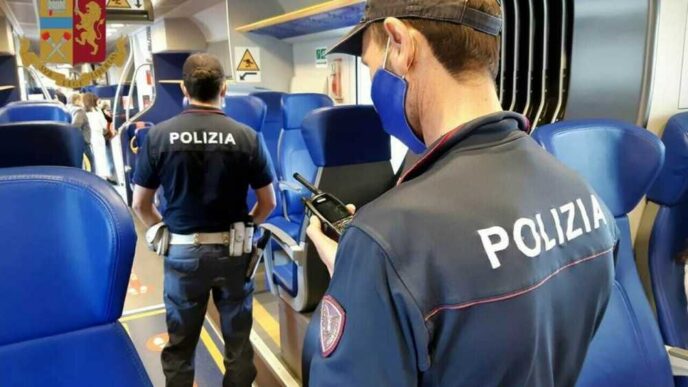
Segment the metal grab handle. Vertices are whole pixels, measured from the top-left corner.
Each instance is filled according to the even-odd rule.
[[[137,87],[137,76],[140,70],[145,67],[150,67],[152,73],[152,63],[145,63],[138,66],[135,70],[130,84],[130,88],[128,96],[128,102],[130,107],[132,103],[134,89]],[[130,122],[129,109],[125,109],[125,122]]]
[[[117,131],[118,135],[121,131],[122,127],[117,125],[118,109],[120,104],[120,100],[122,96],[122,89],[127,75],[133,63],[133,37],[130,37],[129,42],[129,55],[121,74],[117,87],[115,95],[115,99],[113,109],[113,126]]]
[[[18,69],[22,69],[27,70],[27,71],[39,85],[40,86],[46,100],[52,100],[52,97],[45,86],[40,77],[34,68],[25,66],[21,65],[23,66],[18,66]],[[27,94],[27,98],[28,100],[28,96]]]

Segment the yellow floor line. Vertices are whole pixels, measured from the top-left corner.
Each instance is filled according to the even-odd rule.
[[[253,309],[254,321],[258,323],[263,330],[267,333],[275,345],[279,347],[280,343],[279,330],[279,324],[275,319],[263,306],[260,302],[254,299],[253,305]]]
[[[201,332],[201,339],[203,343],[208,350],[210,354],[217,366],[220,370],[223,375],[225,372],[225,368],[223,362],[223,355],[217,347],[207,331],[204,326]]]
[[[118,321],[122,322],[126,322],[135,320],[143,318],[157,315],[166,313],[164,307],[163,309],[140,313],[141,314],[128,315],[130,316],[123,317]]]
[[[126,332],[129,337],[131,338],[131,334],[128,324],[124,323],[121,323],[122,326]]]

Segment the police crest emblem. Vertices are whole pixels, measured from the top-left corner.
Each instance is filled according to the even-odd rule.
[[[340,342],[346,321],[346,315],[344,311],[337,301],[332,297],[328,295],[323,298],[321,309],[320,336],[322,353],[324,357],[329,357],[335,350]]]
[[[101,78],[113,66],[122,66],[127,59],[127,38],[121,38],[115,43],[116,51],[107,56],[106,23],[106,0],[38,0],[38,6],[39,22],[40,26],[39,53],[34,53],[31,49],[31,41],[23,37],[20,41],[20,54],[25,66],[31,66],[47,77],[55,81],[58,86],[74,88],[81,88],[92,84],[94,80]],[[67,64],[76,65],[82,63],[101,64],[100,68],[90,73],[82,73],[78,79],[72,79],[59,72],[49,68],[48,64]]]

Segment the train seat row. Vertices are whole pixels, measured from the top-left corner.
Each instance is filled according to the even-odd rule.
[[[615,217],[620,237],[612,294],[604,317],[590,347],[578,382],[579,386],[609,386],[638,385],[669,386],[673,384],[671,368],[656,321],[645,294],[636,268],[628,216],[648,191],[660,172],[664,161],[664,145],[649,131],[622,123],[607,121],[572,121],[543,127],[534,133],[534,137],[547,150],[586,179],[605,202]]]
[[[644,215],[648,215],[652,227],[647,244],[647,256],[651,287],[651,291],[656,309],[658,322],[665,344],[674,347],[688,349],[688,309],[685,286],[685,259],[688,255],[688,114],[682,113],[670,119],[662,136],[662,140],[666,147],[666,159],[665,166],[657,180],[648,194],[649,208]],[[688,378],[676,378],[676,385],[680,387],[688,387]]]
[[[117,386],[153,386],[129,337],[118,320],[121,315],[135,250],[136,236],[131,216],[125,204],[109,184],[92,174],[76,168],[56,167],[21,167],[17,168],[0,168],[0,203],[12,203],[4,206],[0,218],[0,243],[2,247],[0,293],[0,308],[4,311],[0,320],[0,386],[59,386],[82,385]]]
[[[81,170],[84,144],[81,132],[63,121],[69,121],[58,104],[26,102],[7,106],[0,114],[13,123],[0,124],[0,134],[4,139],[0,144],[0,202],[8,203],[0,213],[0,244],[3,250],[0,267],[3,279],[0,283],[0,309],[6,312],[0,320],[0,386],[22,385],[31,386],[55,385],[153,386],[131,340],[118,320],[121,316],[137,240],[131,215],[122,199],[108,183],[92,174]]]
[[[60,123],[32,122],[0,125],[7,143],[32,152],[0,151],[0,202],[13,203],[0,217],[0,234],[6,258],[0,261],[0,273],[11,273],[0,285],[0,291],[14,296],[0,299],[0,308],[15,311],[0,323],[0,385],[13,385],[16,379],[40,384],[48,380],[63,380],[74,383],[117,372],[110,378],[115,384],[146,385],[150,383],[128,338],[118,323],[136,240],[130,215],[115,191],[99,178],[78,170],[81,150],[75,140],[77,132]],[[608,310],[594,339],[579,380],[578,386],[621,385],[686,386],[686,377],[674,377],[665,345],[687,348],[688,312],[683,284],[684,266],[677,258],[684,252],[688,231],[688,114],[671,119],[661,141],[648,131],[616,121],[570,121],[539,128],[532,136],[549,152],[586,178],[615,215],[621,238],[613,291]],[[277,143],[275,168],[284,197],[282,211],[277,212],[266,227],[274,231],[275,241],[265,255],[273,290],[296,311],[312,311],[328,284],[328,274],[305,235],[307,220],[302,208],[289,210],[288,203],[299,203],[308,193],[286,177],[298,171],[318,187],[360,207],[383,193],[394,185],[389,138],[371,106],[333,106],[317,95],[283,95],[281,105],[298,107],[283,111],[282,124],[270,120],[270,107],[258,97],[233,97],[226,106],[229,115],[259,131],[267,147]],[[637,268],[627,214],[646,196],[657,207],[648,249],[650,273],[656,315],[647,299]],[[58,361],[38,361],[46,372],[31,372],[36,360],[49,356],[63,359]],[[146,124],[133,129],[139,145],[144,142]],[[76,168],[37,167],[7,168],[45,163],[71,166]],[[283,126],[277,142],[267,139],[277,126]],[[103,342],[97,353],[86,342]],[[284,225],[296,225],[299,231],[286,232]],[[31,137],[44,137],[51,141],[32,142]],[[106,371],[99,366],[98,362],[111,364]],[[63,159],[56,161],[50,157],[64,153]],[[300,134],[292,143],[289,132]],[[42,231],[27,234],[26,229]],[[59,356],[69,349],[70,356]]]
[[[61,166],[81,168],[83,163],[84,141],[81,131],[67,123],[40,121],[38,122],[24,122],[0,124],[0,135],[3,139],[0,143],[0,168],[20,166],[37,166],[42,165]]]
[[[390,161],[391,157],[390,137],[384,131],[373,106],[336,106],[317,109],[309,114],[302,123],[301,130],[306,154],[300,157],[308,157],[308,162],[314,166],[314,170],[305,172],[287,164],[281,166],[287,170],[303,174],[306,179],[313,181],[315,186],[323,191],[331,193],[347,203],[351,203],[359,207],[375,199],[394,185],[394,172]],[[280,296],[295,310],[300,312],[312,310],[316,306],[327,287],[329,276],[313,247],[307,241],[305,230],[307,223],[306,214],[302,211],[299,216],[288,219],[300,225],[296,238],[279,228],[279,224],[270,220],[265,227],[272,231],[276,241],[267,252],[265,257],[268,276],[273,279],[274,285],[271,290]],[[310,192],[304,189],[297,193],[302,196],[310,196]]]
[[[46,101],[20,101],[11,103],[0,109],[0,123],[14,123],[34,121],[51,121],[56,122],[71,123],[71,115],[60,102]]]

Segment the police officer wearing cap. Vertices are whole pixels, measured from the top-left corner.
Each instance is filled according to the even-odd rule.
[[[226,89],[224,72],[218,59],[208,54],[194,54],[188,58],[183,67],[183,91],[190,103],[183,113],[152,128],[139,154],[135,176],[133,207],[139,218],[150,228],[146,238],[164,258],[164,298],[169,341],[161,355],[167,386],[192,386],[194,379],[194,355],[203,323],[210,292],[220,314],[222,332],[225,344],[225,368],[224,386],[250,386],[256,375],[249,336],[252,324],[252,304],[253,284],[245,279],[251,243],[250,222],[262,223],[276,206],[270,160],[259,136],[251,129],[225,116],[220,108]],[[168,205],[163,217],[153,205],[154,194],[161,185]],[[256,190],[257,204],[250,212],[246,202],[248,186]]]
[[[614,218],[588,184],[540,148],[528,135],[529,124],[522,115],[502,111],[494,83],[499,56],[500,6],[498,0],[368,0],[364,21],[330,52],[360,55],[373,76],[372,98],[385,129],[423,157],[401,178],[396,188],[359,210],[337,245],[322,233],[319,220],[313,217],[307,232],[332,275],[330,286],[309,327],[304,353],[304,376],[315,386],[572,386],[576,382],[590,342],[603,316],[611,292],[617,234]]]

